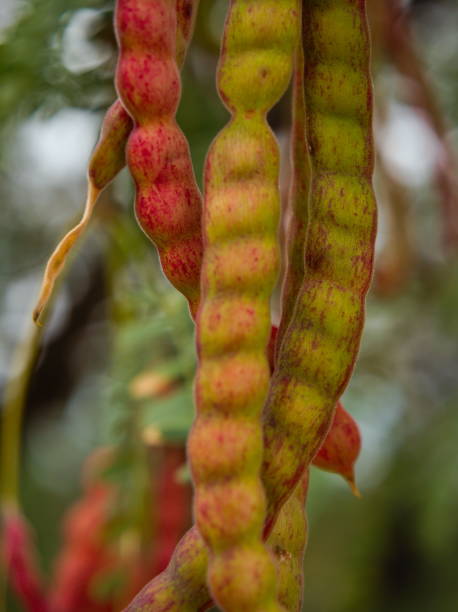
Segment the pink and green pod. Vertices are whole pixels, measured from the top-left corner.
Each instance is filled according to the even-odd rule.
[[[164,273],[173,285],[185,295],[189,302],[191,313],[195,314],[199,299],[199,281],[202,252],[201,229],[201,202],[194,175],[187,140],[175,122],[175,115],[181,92],[180,80],[176,58],[177,13],[175,0],[117,0],[115,15],[115,23],[120,51],[116,74],[116,83],[120,99],[135,123],[127,144],[127,162],[136,186],[135,210],[139,224],[157,247]]]
[[[125,151],[127,140],[133,128],[133,123],[131,118],[120,101],[116,100],[108,110],[103,121],[99,140],[90,159],[88,167],[88,193],[84,212],[81,221],[65,235],[51,256],[48,262],[38,300],[33,313],[33,320],[39,324],[42,320],[42,315],[51,296],[57,279],[74,244],[87,228],[100,192],[104,190],[126,164]],[[177,21],[176,42],[176,57],[179,67],[183,64],[192,34],[199,0],[176,0]]]

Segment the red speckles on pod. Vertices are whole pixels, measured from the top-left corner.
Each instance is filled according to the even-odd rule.
[[[369,41],[364,2],[357,0],[310,0],[304,4],[305,98],[307,113],[307,132],[313,145],[311,153],[312,174],[309,224],[305,252],[305,275],[290,324],[283,338],[264,414],[265,448],[263,478],[269,503],[266,530],[267,534],[292,487],[318,450],[331,424],[335,406],[351,375],[358,350],[364,317],[364,301],[371,277],[376,223],[376,208],[371,181],[373,157],[372,133],[371,84],[369,69]],[[355,84],[350,91],[342,91],[341,76],[343,66],[348,80]],[[316,96],[319,87],[326,87],[326,96]]]
[[[213,142],[207,158],[203,218],[204,255],[201,275],[201,304],[197,319],[197,342],[199,361],[196,383],[197,417],[189,438],[188,451],[195,488],[194,512],[197,525],[209,549],[208,585],[217,605],[228,612],[281,610],[276,593],[274,561],[261,539],[266,506],[263,488],[259,475],[263,451],[260,415],[268,389],[270,374],[266,352],[270,331],[270,297],[278,274],[279,252],[277,241],[279,206],[278,176],[279,156],[277,142],[266,121],[266,114],[284,92],[290,79],[293,53],[298,34],[296,0],[232,0],[226,22],[217,80],[221,96],[233,117]]]
[[[52,294],[57,279],[73,246],[86,229],[92,216],[99,195],[125,165],[126,143],[133,126],[132,120],[120,100],[116,100],[106,113],[102,126],[100,137],[88,164],[88,195],[82,219],[60,242],[48,261],[39,297],[33,313],[34,322],[40,323],[43,312]],[[169,143],[161,133],[156,154],[147,146],[151,141],[151,134],[145,146],[138,145],[139,162],[137,166],[137,172],[144,170],[151,182],[157,176],[159,167],[169,160],[169,165],[178,166],[179,174],[166,169],[161,175],[176,189],[175,202],[186,195],[185,199],[194,219],[195,209],[200,207],[197,198],[194,178],[189,158],[188,146],[182,134],[172,122],[172,132],[169,136]],[[187,241],[191,249],[187,258],[177,246],[181,234],[177,233],[173,253],[163,254],[164,270],[170,270],[169,277],[175,285],[180,279],[192,276],[198,283],[198,273],[202,248],[200,234],[193,230]],[[199,0],[176,0],[177,21],[175,50],[177,63],[180,67],[183,63],[192,33]],[[148,28],[151,24],[148,3],[143,3],[139,11],[134,11],[131,6],[122,16],[123,22],[122,27],[134,48],[142,39],[147,46],[149,42]],[[137,85],[132,79],[137,68],[141,69],[142,64],[129,61],[123,74],[125,94],[132,108],[151,96],[145,88],[150,86],[151,76],[145,80],[145,74],[140,75]],[[173,84],[168,84],[161,78],[156,85],[156,97],[151,102],[158,102],[159,112],[162,107],[167,115],[169,109],[177,106],[180,90],[179,78],[175,75],[172,79]],[[176,68],[171,58],[166,58],[166,62],[156,62],[155,71],[165,68],[175,74]],[[153,214],[144,206],[140,206],[140,220]],[[144,230],[155,238],[155,224],[144,222],[150,229]],[[159,98],[157,88],[165,83],[167,87],[163,98]],[[166,49],[171,47],[170,32],[165,29],[162,33],[167,40]],[[143,56],[144,71],[152,71],[152,66],[145,64],[149,53]],[[156,41],[157,53],[161,53],[160,34]],[[143,35],[132,36],[137,26]],[[163,14],[172,24],[171,13]],[[166,195],[160,200],[167,202],[166,208],[170,211]],[[153,29],[157,29],[160,22],[156,20]],[[167,151],[175,153],[173,157],[166,155]],[[186,231],[193,223],[188,223],[184,226]],[[143,106],[137,109],[138,114],[142,114]],[[148,118],[152,111],[148,108]],[[190,262],[196,263],[190,268]],[[184,250],[188,247],[185,241]],[[141,96],[138,92],[143,88]]]
[[[127,162],[136,186],[136,214],[139,224],[158,249],[164,273],[173,285],[187,297],[193,316],[196,311],[199,298],[199,279],[202,254],[201,235],[201,202],[192,167],[188,144],[174,118],[180,95],[180,82],[177,61],[182,61],[192,25],[189,21],[193,18],[192,5],[185,6],[176,0],[117,0],[115,22],[120,51],[116,75],[116,83],[120,99],[134,120],[134,127],[127,144]]]
[[[312,171],[310,209],[303,278],[290,323],[283,337],[264,412],[264,458],[262,475],[267,497],[267,515],[263,534],[268,537],[279,514],[322,443],[330,427],[337,402],[350,377],[358,351],[364,316],[364,300],[371,276],[376,220],[375,202],[371,182],[373,155],[371,124],[371,84],[369,70],[369,40],[363,0],[309,0],[303,3],[304,17],[306,128],[310,138]],[[228,473],[228,465],[213,456],[215,445],[207,452],[203,430],[211,424],[223,430],[230,419],[244,430],[249,418],[236,403],[238,385],[246,407],[248,386],[227,374],[238,371],[227,354],[231,349],[231,333],[241,333],[239,348],[240,364],[246,355],[259,360],[259,373],[265,372],[269,322],[258,310],[263,286],[248,287],[240,277],[239,253],[235,259],[233,284],[207,272],[221,269],[221,251],[246,227],[247,244],[257,231],[257,213],[255,179],[259,187],[270,174],[264,170],[262,153],[269,149],[264,125],[255,110],[257,102],[265,109],[264,84],[269,82],[267,33],[274,23],[275,36],[285,34],[286,20],[276,13],[286,6],[286,2],[240,1],[231,2],[232,13],[227,25],[219,82],[225,103],[237,116],[216,140],[208,157],[204,219],[206,247],[202,285],[204,297],[199,316],[200,369],[196,385],[199,404],[199,423],[192,432],[189,448],[197,487],[195,512],[198,525],[183,538],[166,572],[148,585],[128,609],[153,611],[204,609],[206,602],[203,586],[207,554],[199,530],[209,547],[210,589],[223,609],[268,611],[276,608],[260,599],[262,591],[272,600],[272,583],[257,581],[258,572],[268,571],[262,560],[268,559],[258,543],[259,519],[265,514],[255,476],[258,471],[255,435],[245,469]],[[232,498],[238,481],[255,485],[242,500],[252,504],[249,531],[238,532],[237,520],[232,532],[233,546],[228,545],[226,526],[220,526],[211,512],[237,508]],[[238,295],[253,302],[253,320],[237,319],[233,309],[221,305]],[[237,136],[244,138],[248,148],[239,147],[235,157],[224,146]],[[226,391],[229,408],[212,392],[219,386]],[[258,128],[259,148],[249,138],[256,130],[243,134],[247,126]],[[355,87],[342,91],[342,68]],[[253,597],[250,605],[239,605],[244,595]],[[254,43],[263,49],[261,55],[249,49]],[[270,224],[263,225],[262,236],[268,236]],[[229,61],[232,40],[237,53]],[[237,202],[245,202],[245,220]],[[240,108],[245,122],[236,120]],[[259,407],[251,401],[253,415]],[[227,218],[214,213],[226,210]],[[242,442],[238,451],[243,455],[245,447]],[[221,494],[227,484],[228,496]]]

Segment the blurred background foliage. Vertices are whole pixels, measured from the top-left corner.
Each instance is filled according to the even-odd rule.
[[[457,606],[456,553],[458,549],[458,349],[457,178],[453,149],[458,140],[458,4],[453,0],[402,2],[371,0],[378,161],[375,181],[379,203],[376,273],[369,298],[365,333],[356,371],[344,398],[345,407],[359,420],[364,447],[356,469],[363,500],[353,499],[342,480],[314,468],[308,505],[311,530],[305,565],[305,609],[315,612],[455,611]],[[103,530],[105,542],[127,560],[133,550],[157,545],[160,519],[151,527],[148,513],[163,504],[160,482],[167,447],[181,451],[192,419],[192,382],[195,365],[192,324],[183,299],[163,280],[155,251],[137,226],[132,211],[133,188],[125,170],[100,200],[92,227],[69,264],[47,325],[36,340],[36,360],[28,385],[22,431],[20,496],[24,512],[34,530],[40,565],[48,583],[55,583],[55,562],[62,545],[63,514],[82,496],[82,469],[86,457],[101,447],[110,448],[111,460],[103,462],[102,479],[117,486]],[[2,394],[24,366],[24,349],[33,333],[30,318],[46,259],[61,236],[81,214],[85,185],[85,169],[104,111],[116,96],[112,83],[116,54],[112,23],[113,2],[100,0],[5,0],[0,8],[0,180],[1,214],[0,383]],[[177,119],[189,140],[199,183],[206,149],[228,116],[215,91],[214,76],[226,1],[201,0],[195,37],[183,73],[183,96]],[[89,589],[104,610],[117,610],[122,600],[118,579],[125,566],[110,567],[103,580],[93,579]],[[269,115],[285,154],[283,177],[288,177],[289,95]],[[189,481],[182,457],[168,477],[181,484]],[[7,610],[22,609],[9,591]],[[414,46],[406,44],[409,22]],[[20,346],[23,357],[12,359]],[[180,529],[189,522],[189,509]]]

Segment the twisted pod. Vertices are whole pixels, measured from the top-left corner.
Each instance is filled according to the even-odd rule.
[[[189,437],[188,452],[195,489],[194,512],[197,525],[210,551],[208,581],[215,602],[226,611],[277,610],[274,561],[261,539],[266,505],[259,475],[262,457],[262,436],[260,416],[270,380],[266,350],[270,329],[270,298],[278,272],[277,228],[279,212],[278,170],[279,162],[278,144],[266,121],[266,114],[285,91],[291,75],[292,55],[297,33],[297,0],[232,0],[228,13],[218,74],[218,90],[233,118],[213,142],[206,161],[203,221],[204,255],[201,276],[201,304],[197,319],[197,346],[199,362],[196,380],[197,417]]]
[[[116,101],[108,110],[103,121],[99,140],[91,157],[88,167],[88,186],[87,197],[83,215],[78,224],[69,231],[59,243],[49,259],[46,267],[39,296],[32,317],[37,324],[42,324],[42,316],[51,296],[56,281],[67,259],[69,253],[75,243],[88,226],[90,220],[99,195],[104,188],[110,183],[124,166],[125,162],[124,147],[132,126],[132,121],[120,102]]]
[[[125,165],[125,151],[127,140],[133,127],[132,120],[120,101],[116,100],[108,110],[103,121],[99,140],[91,156],[88,166],[88,192],[82,220],[64,236],[49,259],[46,268],[38,300],[33,313],[33,320],[38,323],[42,323],[42,314],[48,303],[56,281],[74,244],[86,229],[92,216],[93,211],[99,195],[116,176]],[[176,0],[177,21],[176,40],[176,59],[179,66],[183,64],[192,34],[199,0]]]

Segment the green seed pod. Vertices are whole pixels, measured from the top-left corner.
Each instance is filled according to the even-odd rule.
[[[213,142],[206,161],[203,219],[204,256],[201,273],[201,303],[197,319],[197,343],[199,362],[196,381],[197,416],[189,438],[188,452],[195,488],[194,512],[197,525],[210,551],[208,581],[215,602],[226,611],[280,610],[276,602],[274,561],[261,539],[265,513],[265,497],[259,475],[262,458],[262,436],[260,416],[268,389],[270,374],[266,351],[270,330],[270,299],[278,273],[279,251],[277,243],[277,230],[279,211],[279,154],[277,142],[266,121],[266,114],[287,88],[291,75],[292,55],[297,35],[297,0],[232,0],[226,23],[218,75],[219,92],[233,118]]]
[[[309,472],[307,469],[291,495],[282,507],[277,520],[268,539],[268,543],[275,555],[277,563],[278,591],[279,602],[290,612],[301,612],[304,584],[303,573],[303,565],[305,549],[307,543],[308,527],[307,517],[305,511],[305,504],[307,495],[309,478]]]
[[[290,217],[286,235],[287,243],[287,260],[286,271],[282,288],[282,314],[276,341],[276,351],[278,351],[281,341],[293,314],[295,302],[303,280],[305,268],[305,247],[307,228],[311,170],[306,135],[306,115],[304,85],[304,53],[301,35],[296,48],[293,87],[291,145],[290,154],[292,170],[292,177],[289,194],[288,210]]]
[[[207,569],[208,557],[207,549],[200,534],[195,526],[184,535],[178,544],[167,568],[163,572],[144,587],[126,609],[126,612],[138,611],[143,612],[193,612],[205,610],[210,599],[205,579]]]
[[[371,278],[376,221],[376,209],[371,180],[373,168],[372,117],[372,91],[369,70],[369,42],[364,3],[360,0],[311,0],[304,5],[304,32],[307,121],[312,167],[311,202],[305,261],[305,276],[292,321],[284,337],[265,412],[264,429],[266,450],[263,468],[263,477],[268,499],[267,533],[271,527],[280,508],[318,449],[330,425],[336,403],[350,377],[357,354],[364,320],[364,300]]]

